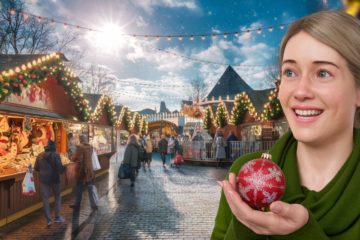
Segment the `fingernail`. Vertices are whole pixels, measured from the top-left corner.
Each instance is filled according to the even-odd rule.
[[[276,213],[280,212],[282,208],[280,204],[273,204],[271,207],[271,211]]]
[[[223,185],[222,182],[218,181],[217,182],[222,189]]]

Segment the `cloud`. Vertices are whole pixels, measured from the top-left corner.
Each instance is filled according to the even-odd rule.
[[[175,8],[184,7],[190,10],[196,10],[199,8],[198,7],[195,2],[195,0],[135,0],[134,3],[139,6],[143,8],[147,13],[152,14],[153,10],[154,10],[154,6],[158,6],[171,8]]]
[[[137,26],[140,27],[148,26],[150,24],[146,22],[145,22],[141,16],[138,16],[135,21],[136,21]]]
[[[219,30],[212,28],[212,32],[217,33],[221,33],[220,30]]]

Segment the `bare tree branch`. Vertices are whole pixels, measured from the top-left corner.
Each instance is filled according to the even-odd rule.
[[[190,100],[196,100],[196,102],[199,102],[207,96],[208,92],[208,85],[205,84],[205,80],[204,79],[197,76],[197,77],[191,80],[189,86],[185,88],[185,92],[188,97],[192,99]]]
[[[268,72],[267,70],[266,75],[262,82],[261,80],[259,83],[259,89],[275,88],[276,85],[275,84],[276,80],[280,78],[281,74],[280,63],[279,53],[280,51],[278,46],[277,48],[275,48],[268,62],[269,65],[272,65],[272,67]]]

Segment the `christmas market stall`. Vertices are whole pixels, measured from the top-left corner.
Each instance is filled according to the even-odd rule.
[[[112,130],[115,125],[112,108],[109,100],[101,101],[100,108],[95,108],[92,114],[89,103],[78,84],[80,80],[73,74],[71,70],[65,67],[67,60],[63,54],[53,54],[46,55],[0,55],[0,187],[0,226],[7,224],[37,209],[42,207],[42,198],[38,173],[34,171],[34,182],[36,195],[30,196],[22,195],[22,183],[27,169],[30,164],[34,167],[36,157],[44,151],[44,147],[50,139],[55,141],[57,150],[66,169],[71,165],[70,159],[75,150],[79,135],[84,133],[92,137],[105,138],[108,142],[106,147],[97,145],[101,169],[95,172],[96,176],[107,172],[109,164],[108,162],[113,150]],[[61,187],[62,195],[69,194],[76,183],[75,179],[67,179],[67,170],[61,177]],[[104,156],[108,160],[103,160]],[[53,201],[53,197],[49,200]]]

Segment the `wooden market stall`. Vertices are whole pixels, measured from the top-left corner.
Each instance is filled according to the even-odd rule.
[[[111,103],[106,97],[101,97],[92,113],[87,99],[77,84],[80,80],[68,69],[63,66],[67,60],[63,54],[53,54],[48,55],[0,55],[0,140],[0,227],[42,207],[42,197],[39,180],[39,174],[34,171],[34,179],[36,194],[32,196],[22,195],[22,182],[29,164],[34,165],[37,155],[44,151],[44,147],[49,139],[54,140],[57,145],[57,151],[60,155],[63,164],[66,168],[71,164],[70,159],[81,134],[87,134],[98,153],[101,169],[95,172],[96,178],[109,170],[109,160],[116,150],[114,142],[114,135],[115,118]],[[75,179],[67,179],[67,171],[61,177],[61,196],[71,193],[76,184]]]

